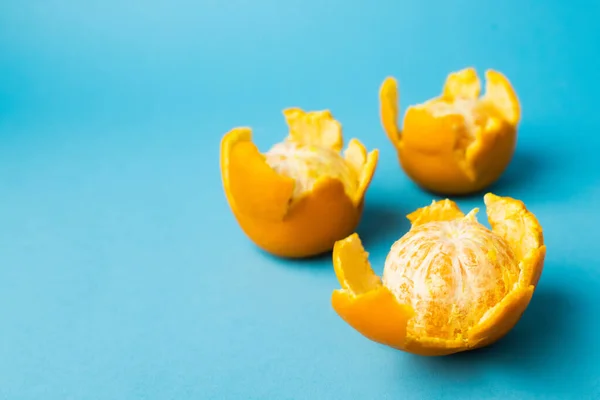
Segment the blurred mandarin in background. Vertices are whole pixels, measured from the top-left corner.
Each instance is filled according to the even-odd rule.
[[[331,250],[335,242],[351,234],[359,223],[363,211],[365,194],[375,171],[378,159],[378,149],[368,153],[361,141],[352,138],[343,152],[342,126],[328,110],[306,112],[298,108],[287,108],[283,113],[289,128],[289,136],[262,155],[252,141],[252,132],[250,128],[242,127],[233,129],[224,136],[221,142],[221,171],[224,190],[231,209],[243,231],[257,246],[276,256],[292,258],[311,257]]]
[[[402,128],[398,127],[399,106],[398,101],[398,84],[393,77],[386,78],[380,88],[380,117],[384,130],[396,149],[401,166],[407,175],[421,187],[431,192],[446,195],[461,195],[481,191],[499,179],[511,160],[516,146],[517,126],[520,120],[520,105],[516,93],[507,78],[499,72],[491,70],[485,72],[485,94],[480,96],[481,83],[474,68],[468,68],[450,74],[447,78],[441,96],[407,108]]]

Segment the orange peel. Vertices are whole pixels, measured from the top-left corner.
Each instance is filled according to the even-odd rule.
[[[380,88],[380,118],[384,130],[397,151],[401,167],[409,177],[421,187],[431,192],[448,195],[460,195],[481,191],[499,179],[511,160],[516,146],[517,126],[521,117],[520,103],[510,81],[498,71],[490,70],[485,71],[485,94],[480,96],[481,83],[474,68],[466,68],[449,74],[444,85],[442,94],[421,104],[410,106],[405,113],[402,130],[398,125],[399,110],[397,81],[392,77],[386,78]]]
[[[252,141],[252,130],[246,127],[235,128],[225,134],[221,141],[220,162],[223,187],[230,207],[243,231],[257,246],[270,253],[280,257],[297,258],[313,256],[331,250],[335,242],[353,232],[360,220],[364,206],[364,198],[375,171],[378,159],[378,150],[367,151],[364,145],[356,139],[351,139],[342,153],[343,141],[341,125],[328,110],[306,112],[298,108],[287,108],[283,113],[289,129],[288,137],[263,154]]]
[[[452,200],[437,201],[408,215],[412,225],[410,231],[394,243],[386,260],[382,279],[374,273],[360,239],[355,233],[335,243],[333,253],[334,270],[342,288],[333,291],[331,302],[336,313],[355,330],[371,340],[403,351],[426,356],[441,356],[487,346],[505,336],[516,324],[529,304],[542,272],[546,251],[542,229],[537,219],[521,201],[488,193],[484,197],[491,230],[479,223],[476,218],[477,208],[465,216]]]

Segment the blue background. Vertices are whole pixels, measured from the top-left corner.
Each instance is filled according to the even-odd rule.
[[[101,399],[600,399],[600,353],[598,337],[600,310],[600,261],[598,242],[600,183],[598,92],[600,71],[598,9],[592,1],[423,1],[213,0],[47,1],[3,0],[0,5],[0,399]],[[382,152],[359,231],[377,272],[381,272],[388,247],[409,228],[404,214],[431,202],[432,196],[416,188],[403,173],[379,123],[377,90],[385,75],[399,78],[403,106],[437,95],[448,72],[470,66],[502,70],[516,87],[524,108],[515,160],[492,191],[522,199],[543,223],[548,251],[545,270],[529,309],[511,334],[490,349],[443,358],[422,358],[392,350],[368,341],[343,323],[330,307],[330,292],[338,286],[328,257],[307,261],[282,261],[259,252],[240,231],[224,199],[218,166],[220,136],[235,125],[250,125],[262,150],[286,135],[281,109],[292,105],[310,109],[329,108],[344,125],[346,139],[357,136],[369,147]],[[483,206],[481,196],[457,199],[464,210]]]

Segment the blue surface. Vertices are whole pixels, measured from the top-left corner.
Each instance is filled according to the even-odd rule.
[[[600,118],[597,112],[599,55],[598,5],[575,1],[379,1],[255,0],[22,1],[2,0],[0,8],[0,399],[103,399],[600,399],[600,271],[598,240],[600,192]],[[404,214],[431,202],[432,196],[417,189],[400,171],[396,157],[378,122],[377,87],[388,73],[400,79],[403,106],[437,95],[447,72],[469,66],[499,69],[511,79],[522,101],[523,115],[516,158],[493,191],[523,199],[544,226],[548,252],[545,270],[529,309],[513,332],[493,348],[445,358],[422,358],[394,351],[364,339],[339,319],[329,305],[330,292],[338,286],[328,257],[310,261],[284,262],[259,252],[241,233],[223,197],[218,166],[218,146],[221,135],[233,126],[250,125],[262,150],[286,135],[281,110],[291,105],[312,109],[329,108],[344,125],[346,138],[357,137],[382,153],[359,232],[379,273],[390,244],[408,229]],[[464,209],[483,205],[480,197],[458,199]]]

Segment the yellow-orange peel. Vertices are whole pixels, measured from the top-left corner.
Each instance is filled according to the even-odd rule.
[[[521,201],[488,193],[484,197],[491,230],[479,223],[476,218],[477,208],[466,215],[450,200],[437,201],[408,215],[412,225],[410,231],[394,243],[387,257],[382,278],[376,275],[369,264],[368,257],[357,234],[353,234],[335,244],[333,252],[334,270],[342,288],[332,293],[332,305],[339,316],[355,329],[369,339],[407,352],[428,356],[445,355],[486,346],[502,338],[518,321],[528,305],[541,275],[546,251],[541,226],[536,218]]]
[[[265,153],[261,153],[252,141],[252,130],[246,127],[236,128],[225,134],[221,142],[221,171],[224,190],[231,209],[243,231],[260,248],[277,256],[295,258],[312,256],[331,250],[336,241],[345,237],[354,231],[362,214],[365,194],[373,176],[378,160],[378,150],[368,152],[362,143],[356,139],[351,139],[342,153],[343,141],[341,125],[328,110],[306,112],[298,108],[287,108],[283,113],[289,128],[289,135],[284,141],[275,145]]]
[[[496,181],[502,175],[512,158],[516,146],[517,128],[521,112],[517,96],[508,79],[502,73],[492,70],[485,71],[485,94],[480,96],[481,83],[474,68],[468,68],[451,73],[447,78],[441,95],[421,104],[409,106],[405,114],[402,128],[398,127],[399,106],[398,101],[398,84],[393,77],[386,78],[380,87],[380,116],[383,128],[396,149],[401,166],[408,176],[421,187],[432,192],[448,195],[468,194],[482,190]]]

